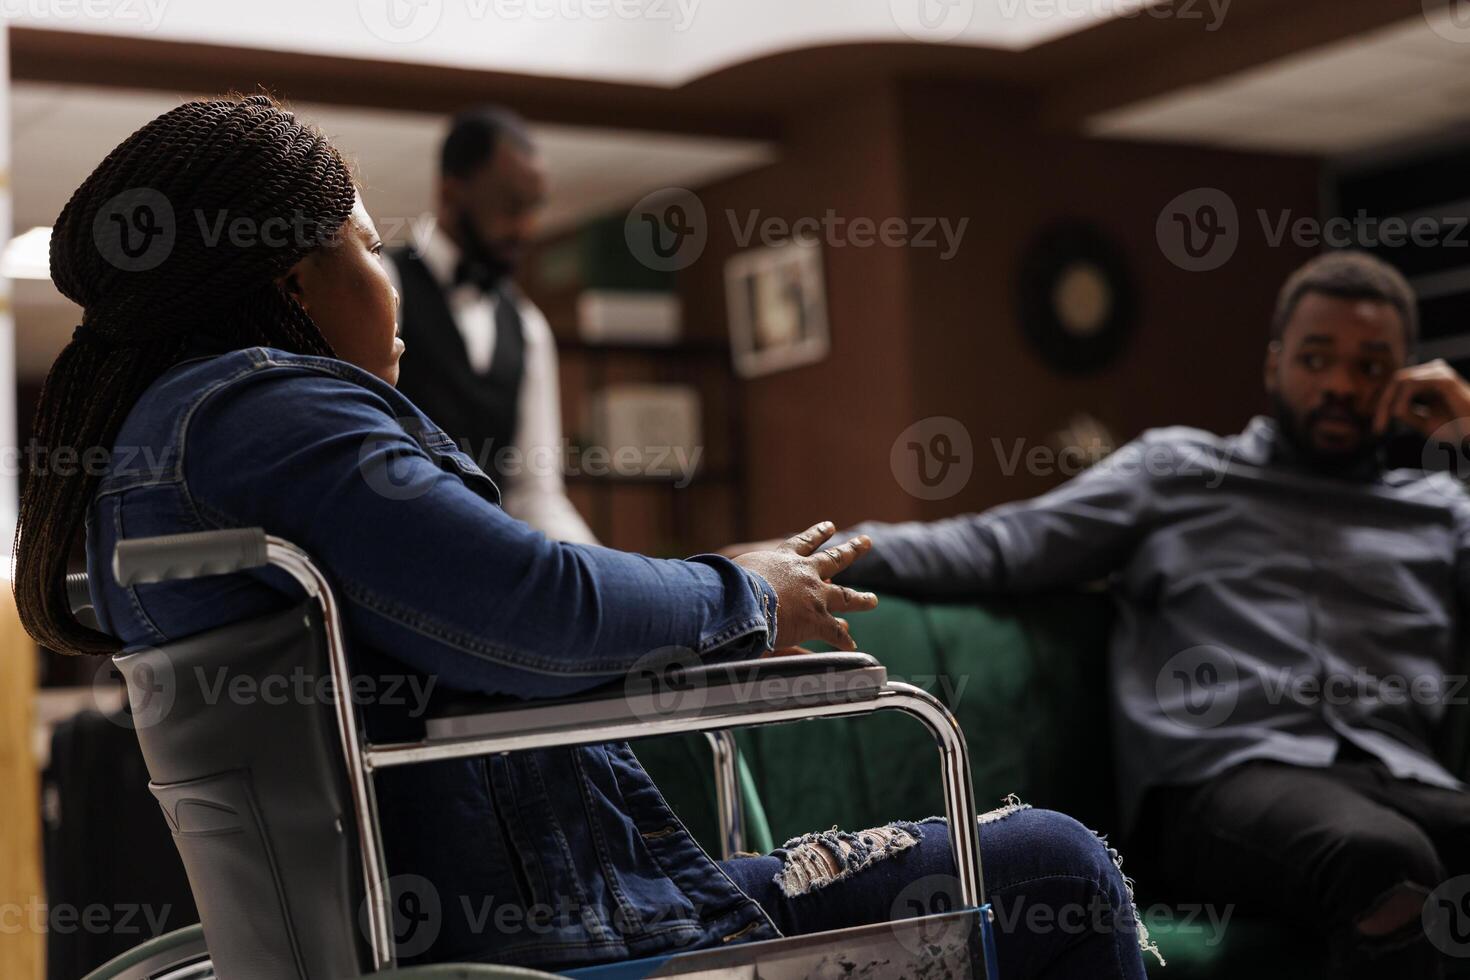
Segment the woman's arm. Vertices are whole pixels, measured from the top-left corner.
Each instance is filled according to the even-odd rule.
[[[668,562],[602,548],[556,543],[474,492],[459,475],[442,468],[394,418],[388,400],[363,385],[298,367],[279,365],[252,372],[211,394],[191,416],[184,442],[184,468],[189,492],[202,518],[216,525],[260,526],[303,547],[335,580],[349,634],[455,687],[538,698],[576,692],[622,674],[643,657],[675,645],[702,657],[718,652],[729,659],[758,655],[776,642],[776,594],[764,578],[715,555]]]

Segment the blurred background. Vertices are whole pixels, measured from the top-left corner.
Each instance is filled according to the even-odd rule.
[[[491,101],[527,117],[550,181],[538,239],[517,278],[557,337],[568,495],[603,544],[658,555],[685,555],[830,520],[935,518],[1036,494],[1149,426],[1184,424],[1233,433],[1264,406],[1260,377],[1271,307],[1284,276],[1324,247],[1366,246],[1405,270],[1423,298],[1425,355],[1470,361],[1470,6],[1436,0],[480,0],[256,0],[3,0],[3,256],[8,320],[0,331],[0,442],[23,451],[43,377],[80,317],[47,279],[46,235],[70,193],[120,139],[181,100],[225,92],[271,92],[325,131],[358,168],[366,204],[389,246],[409,244],[433,213],[438,146],[450,113]],[[10,611],[0,681],[0,977],[45,976],[39,773],[59,721],[99,702],[88,665],[36,651]],[[0,478],[3,541],[10,542],[19,465],[13,451]],[[627,445],[664,447],[662,458],[617,453]]]

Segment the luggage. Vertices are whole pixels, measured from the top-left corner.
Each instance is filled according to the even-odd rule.
[[[50,762],[42,777],[46,895],[44,909],[27,910],[28,921],[43,920],[47,931],[47,980],[75,980],[111,958],[155,936],[199,921],[185,873],[159,805],[148,790],[148,774],[128,715],[86,710],[58,724],[52,733]]]

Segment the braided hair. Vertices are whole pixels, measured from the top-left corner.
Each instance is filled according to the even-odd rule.
[[[83,308],[82,322],[44,381],[34,422],[35,441],[50,461],[61,451],[74,460],[94,447],[110,450],[127,415],[144,390],[187,353],[201,331],[230,347],[271,346],[302,354],[333,355],[333,350],[299,302],[276,283],[306,254],[334,240],[355,205],[356,187],[350,168],[326,138],[265,95],[188,102],[150,121],[117,146],[76,190],[55,223],[50,248],[51,277],[61,292]],[[21,619],[33,638],[49,648],[68,653],[112,654],[120,648],[114,637],[81,625],[71,613],[65,585],[66,569],[102,475],[98,467],[49,465],[33,466],[22,491],[15,545],[14,591]]]

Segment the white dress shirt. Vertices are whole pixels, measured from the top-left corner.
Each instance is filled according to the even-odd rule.
[[[558,366],[555,338],[543,313],[522,295],[517,303],[524,336],[524,374],[519,394],[517,427],[513,440],[522,465],[505,475],[491,474],[500,486],[505,511],[556,539],[576,543],[597,544],[595,536],[567,497],[561,466],[562,440]],[[452,285],[462,250],[436,224],[416,244],[420,257],[445,294],[446,301],[463,340],[471,368],[483,375],[493,363],[496,339],[495,316],[497,299],[470,284]],[[396,265],[386,258],[384,263],[396,289],[401,287]],[[411,347],[404,356],[414,356]]]

